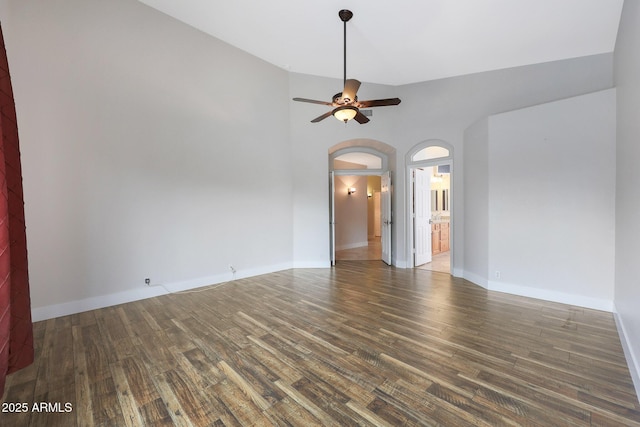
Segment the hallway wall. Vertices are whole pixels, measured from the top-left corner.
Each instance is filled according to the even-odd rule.
[[[335,208],[335,224],[336,250],[350,249],[367,245],[367,176],[335,176],[335,192],[334,196]],[[348,193],[348,188],[356,188],[356,193],[349,195]]]

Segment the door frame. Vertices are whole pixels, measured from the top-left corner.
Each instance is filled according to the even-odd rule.
[[[336,262],[336,255],[335,232],[335,175],[334,171],[330,171],[329,176],[329,201],[330,217],[329,221],[330,227],[330,262],[331,266],[335,266]]]
[[[450,165],[450,188],[449,195],[450,227],[450,275],[453,271],[454,263],[454,237],[455,233],[454,220],[455,213],[454,196],[454,184],[455,180],[453,154],[453,146],[445,141],[439,140],[428,140],[415,145],[407,154],[405,158],[406,194],[406,228],[407,232],[406,237],[407,268],[415,268],[415,259],[414,255],[415,243],[415,239],[413,219],[414,191],[412,183],[414,169],[445,165]],[[441,147],[447,150],[449,154],[446,156],[421,160],[413,160],[414,155],[427,147]]]

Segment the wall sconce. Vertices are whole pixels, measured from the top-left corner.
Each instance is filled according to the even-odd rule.
[[[348,195],[350,195],[356,192],[356,188],[354,187],[349,187],[348,190]]]
[[[368,192],[367,196],[368,198],[372,198],[372,193],[370,192]]]

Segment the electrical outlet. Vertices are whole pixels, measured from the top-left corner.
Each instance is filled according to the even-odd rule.
[[[498,270],[496,270],[495,273],[495,277],[496,279],[500,279],[501,277],[501,272]]]
[[[234,275],[236,272],[236,270],[232,264],[229,264],[229,268]]]
[[[150,286],[151,282],[150,278],[145,278],[145,280],[144,281],[146,286]]]

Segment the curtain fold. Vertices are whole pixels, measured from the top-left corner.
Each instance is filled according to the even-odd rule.
[[[22,177],[15,107],[2,29],[0,24],[0,205],[0,397],[4,392],[6,375],[16,371],[32,363],[34,359],[33,332],[31,313],[27,261],[26,231],[24,217],[24,207],[22,187]]]

